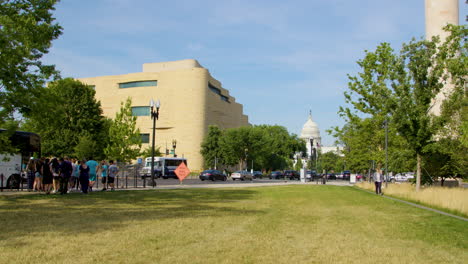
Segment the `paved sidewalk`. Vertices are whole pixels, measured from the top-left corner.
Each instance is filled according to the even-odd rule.
[[[118,188],[114,191],[133,191],[167,189],[209,188],[237,188],[260,187],[276,186],[295,185],[322,185],[321,183],[317,184],[316,182],[309,182],[303,183],[299,181],[283,181],[261,182],[234,182],[227,184],[224,182],[217,183],[197,184],[184,184],[186,183],[179,184],[163,185],[159,185],[154,188],[148,186],[145,188],[140,187],[138,188],[131,187],[127,188]],[[41,194],[45,194],[42,192],[38,192],[18,191],[14,190],[12,191],[8,190],[4,190],[0,195],[12,195]],[[325,185],[340,186],[354,186],[348,182],[338,181],[330,181]],[[95,192],[99,192],[100,188],[93,191]],[[76,191],[71,192],[75,193]]]
[[[315,182],[308,182],[304,183],[296,181],[277,181],[279,182],[259,183],[254,182],[250,183],[243,183],[221,184],[200,184],[194,185],[178,184],[172,185],[158,186],[154,189],[173,189],[196,188],[233,188],[256,187],[274,186],[295,185],[317,185]],[[327,185],[342,186],[354,186],[348,183],[342,182],[327,182]],[[319,186],[323,184],[318,184]],[[140,190],[142,189],[137,189]]]

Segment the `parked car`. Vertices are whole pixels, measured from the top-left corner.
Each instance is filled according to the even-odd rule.
[[[205,180],[213,180],[211,181],[220,180],[225,181],[227,180],[227,176],[222,173],[221,171],[215,170],[206,170],[202,172],[201,173],[199,176],[200,180],[204,181]]]
[[[248,179],[252,181],[253,179],[253,178],[252,174],[248,171],[242,170],[244,171],[237,171],[231,174],[231,178],[235,181],[237,179],[243,181]]]
[[[282,179],[284,177],[282,172],[280,171],[274,171],[272,172],[268,175],[269,179]]]
[[[392,176],[390,176],[389,181],[394,182],[405,182],[414,179],[414,173],[412,172],[409,172],[405,173],[399,173]]]
[[[288,170],[284,171],[284,176],[285,178],[289,178],[291,180],[297,179],[298,181],[300,178],[300,173],[296,171],[292,170]]]
[[[306,178],[308,181],[312,181],[316,179],[317,178],[317,174],[315,170],[311,170],[313,171],[307,171],[306,174]]]
[[[348,180],[350,180],[351,172],[349,170],[343,171],[342,177],[343,179],[344,180],[350,181]]]
[[[262,172],[258,171],[253,171],[253,178],[255,179],[260,178],[260,180],[263,176]]]
[[[337,178],[335,174],[334,173],[331,173],[327,174],[327,179],[330,180],[336,180]]]

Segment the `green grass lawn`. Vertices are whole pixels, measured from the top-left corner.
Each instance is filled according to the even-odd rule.
[[[468,258],[468,223],[452,218],[399,203],[349,187],[311,185],[245,188],[127,191],[100,193],[96,192],[89,195],[73,194],[64,197],[38,195],[0,196],[0,263],[289,263],[465,263]]]

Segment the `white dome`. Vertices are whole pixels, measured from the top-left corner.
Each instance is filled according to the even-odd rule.
[[[305,123],[301,132],[301,134],[300,138],[307,139],[312,138],[319,139],[320,137],[320,132],[318,126],[312,119],[312,115],[310,113],[307,122]]]

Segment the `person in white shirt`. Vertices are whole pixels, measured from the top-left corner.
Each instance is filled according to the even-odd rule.
[[[381,187],[382,183],[382,170],[379,168],[377,168],[376,172],[375,172],[373,177],[375,185],[375,191],[377,195],[382,195]]]

